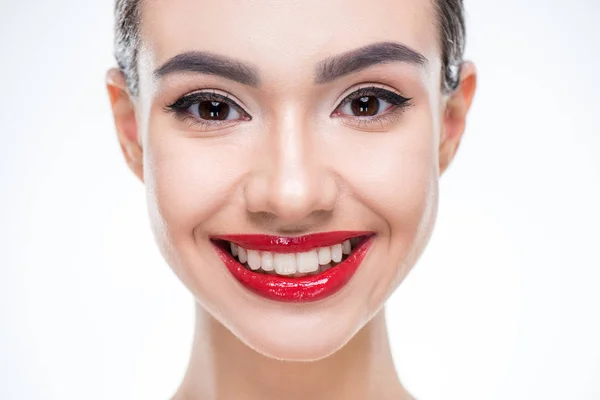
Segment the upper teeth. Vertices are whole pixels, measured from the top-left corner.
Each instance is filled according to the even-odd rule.
[[[243,264],[247,263],[251,270],[256,270],[273,271],[278,274],[283,275],[289,275],[315,272],[322,266],[328,266],[331,262],[340,263],[344,254],[350,254],[352,246],[356,244],[356,241],[347,240],[342,243],[320,248],[314,249],[310,251],[298,253],[276,253],[265,251],[249,250],[230,242],[231,253]]]

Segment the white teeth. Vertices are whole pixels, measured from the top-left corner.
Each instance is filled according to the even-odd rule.
[[[322,247],[324,248],[320,248],[317,250],[318,256],[318,260],[320,265],[324,265],[330,263],[331,261],[331,251],[330,247]]]
[[[241,264],[245,263],[247,260],[247,252],[244,248],[240,247],[238,247],[238,258]]]
[[[261,256],[259,251],[253,250],[248,250],[247,253],[247,261],[249,266],[252,270],[256,270],[260,268],[261,266]]]
[[[341,262],[343,256],[342,251],[342,246],[341,244],[337,244],[332,246],[331,247],[331,253],[332,261],[333,261],[337,263]]]
[[[340,263],[345,255],[350,254],[353,247],[357,244],[359,239],[354,238],[332,246],[324,247],[300,253],[281,253],[263,252],[256,250],[247,250],[233,243],[230,243],[231,254],[238,259],[241,264],[244,264],[252,270],[273,271],[278,274],[297,277],[316,272],[320,272],[332,267],[331,262]]]
[[[346,254],[350,254],[351,250],[351,245],[349,240],[347,240],[342,243],[342,253],[348,255]]]
[[[276,274],[285,275],[290,275],[296,273],[297,267],[296,258],[294,253],[287,253],[283,254],[279,253],[274,253],[274,266]]]
[[[311,251],[296,254],[297,269],[299,273],[308,273],[316,271],[319,269],[319,262],[316,249]]]
[[[266,271],[273,271],[274,269],[274,263],[273,254],[270,252],[263,252],[261,258],[261,268]]]

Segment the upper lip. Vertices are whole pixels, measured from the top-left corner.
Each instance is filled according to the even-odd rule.
[[[247,250],[268,251],[272,252],[285,253],[300,252],[309,251],[317,248],[331,246],[345,241],[346,240],[363,236],[371,236],[375,232],[367,231],[334,231],[330,232],[322,232],[299,236],[279,236],[260,234],[236,234],[212,236],[211,239],[228,241],[236,244]]]

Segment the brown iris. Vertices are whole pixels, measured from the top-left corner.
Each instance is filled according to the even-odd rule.
[[[356,116],[362,116],[367,117],[376,115],[379,110],[379,102],[377,97],[373,96],[364,96],[351,101],[351,108],[353,112]]]
[[[225,120],[229,113],[230,108],[228,104],[224,102],[214,101],[202,101],[198,103],[199,114],[202,119],[209,120]]]

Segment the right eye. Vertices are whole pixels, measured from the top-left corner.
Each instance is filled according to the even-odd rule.
[[[181,97],[174,103],[167,106],[167,110],[174,113],[178,119],[188,121],[195,125],[199,125],[207,129],[236,121],[246,121],[252,119],[239,105],[227,97],[214,92],[196,92]]]

